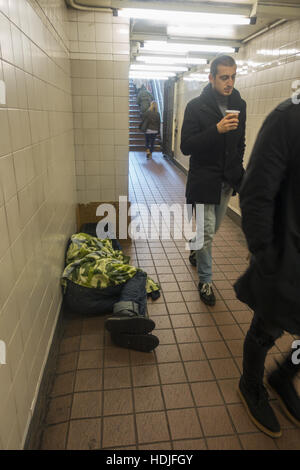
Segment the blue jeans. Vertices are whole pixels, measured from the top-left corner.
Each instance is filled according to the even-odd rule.
[[[146,148],[150,150],[151,154],[153,152],[154,148],[155,139],[157,135],[157,133],[153,134],[155,133],[147,134],[146,132],[145,136],[146,140]]]
[[[213,204],[204,204],[204,243],[202,248],[196,251],[196,255],[197,269],[199,277],[199,281],[202,283],[208,283],[212,282],[212,245],[213,237],[219,228],[222,221],[226,213],[227,206],[232,195],[233,189],[228,186],[223,186],[221,196],[220,204],[217,205]]]

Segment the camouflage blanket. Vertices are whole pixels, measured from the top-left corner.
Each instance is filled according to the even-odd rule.
[[[78,233],[71,236],[71,242],[66,255],[66,265],[62,277],[62,284],[65,289],[67,284],[66,279],[82,286],[91,288],[104,289],[110,286],[115,286],[126,282],[133,277],[137,272],[142,270],[129,264],[130,257],[124,255],[122,251],[114,250],[110,239],[99,239],[84,233]],[[159,285],[147,276],[146,287],[146,292],[149,293],[160,289]]]

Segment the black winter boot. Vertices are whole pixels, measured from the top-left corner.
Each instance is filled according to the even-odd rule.
[[[139,334],[119,333],[111,333],[111,338],[114,343],[118,346],[139,351],[146,352],[150,352],[156,348],[159,343],[159,339],[155,336],[151,334]]]
[[[279,438],[282,434],[279,423],[273,410],[268,401],[268,393],[262,384],[249,386],[251,385],[245,383],[243,376],[240,379],[238,392],[243,403],[250,418],[257,428],[272,438]]]
[[[282,364],[280,364],[276,361],[278,368],[271,372],[267,378],[267,382],[273,392],[278,399],[283,410],[286,415],[296,426],[300,426],[300,398],[294,386],[293,381],[294,377],[300,369],[300,365],[296,365],[292,363],[292,352],[286,358]]]
[[[135,302],[129,301],[120,301],[114,305],[113,314],[106,320],[105,325],[106,329],[112,333],[146,334],[150,332],[155,328],[155,324],[153,320],[149,319],[146,315],[139,315],[139,306]]]
[[[272,347],[274,343],[271,338],[251,325],[250,329],[247,333],[244,344],[243,359],[243,374],[240,380],[239,385],[238,392],[249,416],[253,423],[263,432],[273,438],[281,437],[280,425],[273,410],[268,401],[268,393],[263,385],[264,367],[265,360],[268,350]]]

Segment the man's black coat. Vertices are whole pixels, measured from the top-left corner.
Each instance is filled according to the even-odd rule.
[[[252,255],[250,266],[241,278],[236,282],[235,287],[237,297],[248,305],[266,320],[279,327],[293,334],[300,334],[300,104],[294,104],[290,98],[278,106],[266,119],[258,135],[243,181],[240,193],[240,200],[242,215],[242,226]]]
[[[212,86],[208,84],[204,89],[200,96],[190,101],[186,108],[181,133],[181,150],[184,155],[191,155],[186,190],[186,198],[188,203],[220,204],[222,182],[226,180],[235,191],[239,190],[244,171],[242,164],[245,146],[246,103],[240,96],[239,92],[235,88],[229,98],[228,109],[240,110],[238,129],[221,135],[217,129],[216,124],[222,120],[223,116],[218,106]]]

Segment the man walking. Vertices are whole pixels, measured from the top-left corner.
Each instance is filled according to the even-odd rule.
[[[243,403],[251,419],[260,430],[273,438],[281,435],[280,425],[268,401],[268,395],[263,383],[265,357],[277,339],[286,331],[294,335],[300,336],[300,191],[299,187],[300,177],[300,99],[289,99],[279,105],[266,119],[258,135],[246,172],[240,194],[240,200],[242,215],[242,225],[251,255],[250,266],[235,284],[235,288],[238,299],[246,303],[255,313],[244,343],[243,362],[243,371],[238,390]],[[294,385],[296,374],[300,371],[298,343],[291,340],[291,349],[280,364],[267,377],[268,384],[279,401],[287,417],[296,425],[300,427],[300,400]]]
[[[200,96],[190,101],[186,107],[181,134],[181,150],[184,155],[191,155],[186,190],[186,196],[187,204],[204,204],[204,243],[202,249],[191,251],[190,260],[191,264],[196,265],[199,277],[199,291],[201,300],[209,305],[215,305],[215,297],[212,287],[212,245],[213,237],[218,229],[225,214],[230,197],[238,191],[241,183],[244,171],[242,164],[245,146],[246,103],[241,98],[239,93],[234,87],[237,66],[233,58],[229,56],[219,56],[211,63],[209,79],[210,83],[205,87]]]

